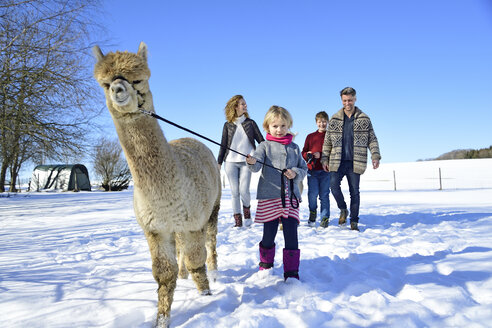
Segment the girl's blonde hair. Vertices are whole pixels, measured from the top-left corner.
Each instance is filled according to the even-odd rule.
[[[279,118],[285,121],[288,129],[292,128],[293,122],[292,118],[290,114],[285,108],[279,106],[273,105],[275,106],[270,107],[265,116],[263,124],[263,127],[266,132],[269,133],[269,126],[272,121],[278,118]],[[287,133],[292,134],[290,131]]]
[[[227,122],[233,123],[238,117],[237,114],[236,110],[240,101],[244,99],[242,95],[236,95],[231,98],[230,98],[225,107],[225,114]],[[247,112],[244,114],[246,118],[250,118]]]

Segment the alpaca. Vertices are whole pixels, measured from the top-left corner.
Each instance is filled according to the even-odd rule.
[[[147,62],[147,46],[142,41],[137,53],[117,52],[104,55],[97,45],[92,49],[97,60],[93,74],[104,90],[107,106],[111,115],[134,181],[134,209],[136,218],[146,237],[151,255],[153,275],[158,285],[158,295],[157,326],[169,326],[171,305],[178,275],[183,277],[190,273],[199,292],[204,295],[211,294],[206,269],[210,271],[217,271],[216,233],[221,194],[220,173],[215,159],[211,151],[202,143],[190,137],[167,142],[156,119],[141,112],[140,108],[154,113],[152,96],[149,86],[150,71]],[[187,270],[183,267],[179,267],[176,258],[176,248],[185,265]]]

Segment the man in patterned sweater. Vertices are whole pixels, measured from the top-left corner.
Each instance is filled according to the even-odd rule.
[[[340,93],[343,106],[330,120],[324,142],[321,161],[324,170],[331,173],[331,178],[330,185],[332,193],[340,210],[339,225],[345,224],[348,213],[347,206],[340,185],[344,176],[346,176],[348,181],[350,196],[350,217],[351,229],[359,231],[358,227],[360,199],[359,191],[360,175],[364,173],[367,165],[367,149],[370,149],[373,168],[377,170],[381,158],[378,141],[373,129],[370,118],[357,107],[355,106],[356,98],[356,90],[350,87],[346,87]]]

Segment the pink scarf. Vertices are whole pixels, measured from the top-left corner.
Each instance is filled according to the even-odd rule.
[[[268,133],[266,135],[266,140],[278,142],[284,145],[287,145],[291,143],[293,138],[293,135],[291,134],[287,134],[283,137],[275,137]]]

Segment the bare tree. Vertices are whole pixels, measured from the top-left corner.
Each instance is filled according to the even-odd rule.
[[[101,180],[101,186],[107,191],[118,191],[127,189],[131,180],[131,174],[125,158],[123,156],[122,149],[117,139],[111,140],[102,137],[94,148],[93,157],[93,164],[95,173]]]
[[[92,22],[93,13],[97,11],[100,0],[8,0],[0,5],[0,116],[0,155],[2,159],[0,170],[0,192],[4,192],[4,184],[9,167],[11,190],[14,191],[17,177],[23,163],[35,157],[62,158],[66,152],[79,152],[89,147],[86,136],[95,116],[99,114],[103,107],[96,101],[98,92],[91,73],[92,59],[90,55],[90,42],[91,28],[98,25]]]

